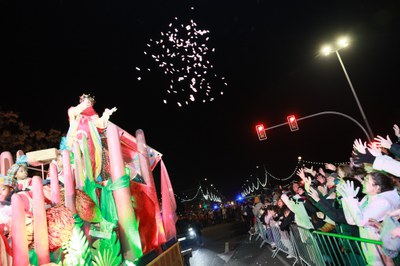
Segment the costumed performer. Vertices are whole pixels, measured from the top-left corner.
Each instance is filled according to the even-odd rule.
[[[68,112],[70,127],[67,134],[67,146],[72,150],[74,140],[77,140],[80,144],[84,135],[87,139],[88,147],[92,168],[93,177],[96,181],[101,173],[102,163],[102,145],[100,135],[107,126],[110,116],[118,109],[115,107],[111,109],[106,108],[100,118],[98,114],[94,109],[93,106],[95,102],[94,97],[89,94],[82,94],[80,97],[80,103],[76,106],[68,108]]]
[[[21,164],[15,163],[8,169],[7,176],[10,178],[15,178],[18,184],[17,189],[18,191],[31,190],[32,186],[32,178],[28,176],[28,172],[27,165],[25,164]]]
[[[0,176],[0,233],[1,233],[6,236],[8,235],[9,229],[11,225],[11,197],[14,192],[14,188],[18,187],[17,186],[17,182],[14,178],[10,178],[7,176]]]

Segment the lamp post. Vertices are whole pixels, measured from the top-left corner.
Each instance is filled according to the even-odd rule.
[[[328,55],[332,53],[333,52],[335,52],[343,70],[350,87],[360,111],[363,119],[366,125],[370,137],[372,140],[374,136],[372,131],[365,114],[362,107],[355,90],[350,79],[343,62],[340,56],[339,51],[341,49],[348,46],[349,44],[347,38],[340,38],[337,43],[336,49],[332,49],[332,47],[330,46],[325,46],[321,49],[324,55]]]

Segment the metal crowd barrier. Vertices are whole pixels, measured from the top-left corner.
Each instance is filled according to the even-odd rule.
[[[294,261],[292,265],[294,266],[298,261],[298,257],[289,235],[288,231],[281,231],[277,223],[272,220],[271,223],[268,227],[263,224],[258,217],[255,225],[257,234],[256,239],[257,240],[261,238],[262,242],[259,247],[262,248],[264,244],[269,244],[273,248],[273,252],[272,257],[275,258],[278,253],[281,252],[285,253],[287,255],[293,255]]]
[[[262,248],[264,244],[268,244],[272,245],[273,241],[272,234],[270,233],[268,233],[267,227],[263,224],[259,218],[257,216],[256,221],[256,225],[258,229],[258,234],[256,238],[257,241],[261,236],[262,242],[260,245],[260,248]]]
[[[369,250],[373,249],[380,254],[378,247],[382,245],[381,241],[348,236],[308,229],[294,224],[291,225],[289,234],[285,231],[281,231],[277,223],[272,221],[269,227],[265,226],[258,218],[255,225],[256,229],[257,241],[260,237],[262,241],[260,248],[267,244],[271,245],[273,249],[272,257],[276,257],[279,252],[289,255],[295,255],[296,260],[291,264],[294,265],[298,262],[302,265],[317,266],[322,266],[326,265],[333,266],[341,266],[345,265],[358,266],[362,266],[369,265],[364,255],[363,249],[369,248]],[[291,247],[294,251],[289,251]]]
[[[303,265],[303,262],[308,265],[313,266],[318,266],[325,265],[324,259],[316,241],[316,240],[310,230],[296,225],[297,224],[292,224],[290,230],[291,239],[292,243],[295,247],[297,255],[302,265]]]
[[[290,232],[292,242],[296,249],[298,257],[302,265],[304,263],[311,266],[318,266],[322,265],[337,266],[347,265],[356,266],[364,266],[368,264],[363,253],[363,247],[369,246],[369,248],[374,247],[378,253],[378,247],[383,242],[367,239],[348,236],[318,231],[311,231],[308,229],[292,224]]]

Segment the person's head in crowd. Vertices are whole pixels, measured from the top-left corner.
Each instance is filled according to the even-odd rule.
[[[395,189],[394,182],[391,176],[385,172],[381,171],[373,171],[375,172],[371,172],[366,175],[363,181],[363,193],[370,195],[374,195],[388,191]]]
[[[393,179],[394,186],[400,194],[400,178],[396,177],[391,178]]]
[[[257,196],[255,197],[254,198],[254,205],[260,202],[260,198]]]
[[[264,202],[264,206],[267,207],[271,204],[271,199],[269,197],[265,197]]]
[[[279,208],[281,208],[286,205],[285,204],[282,200],[283,199],[278,199],[277,202],[276,206]]]
[[[331,172],[333,173],[327,174],[326,181],[327,179],[326,185],[328,189],[328,197],[332,199],[336,198],[336,187],[339,183],[339,181],[340,181],[336,172]]]
[[[334,187],[338,184],[339,180],[338,175],[336,172],[331,172],[333,173],[327,174],[326,179],[326,184],[328,188]]]
[[[272,199],[274,203],[275,201],[275,204],[280,197],[282,193],[283,192],[279,189],[275,189],[272,195]]]
[[[338,174],[340,178],[349,177],[353,177],[354,172],[352,167],[348,164],[341,164],[337,166],[337,174]]]
[[[282,208],[282,212],[286,218],[290,213],[291,211],[290,210],[285,204]]]
[[[294,198],[295,200],[299,202],[303,202],[307,200],[305,188],[303,186],[299,186],[298,191],[298,192]]]
[[[298,193],[299,183],[297,182],[293,182],[290,187],[291,188],[291,192],[294,194],[297,194]]]
[[[59,149],[57,152],[57,156],[55,161],[57,168],[59,174],[63,169],[63,162],[62,153]]]
[[[316,176],[316,180],[318,181],[319,185],[325,185],[326,183],[326,178],[323,174],[319,173],[317,173]]]
[[[24,164],[13,164],[8,170],[7,175],[8,177],[17,179],[18,180],[25,180],[27,177],[28,179],[28,170],[26,165]]]
[[[366,176],[367,172],[364,167],[358,167],[354,168],[354,170],[353,177],[361,182],[364,178]]]
[[[264,206],[260,208],[258,214],[258,216],[260,216],[264,215],[265,211],[266,213],[266,209]]]
[[[269,205],[267,208],[268,215],[272,215],[273,216],[277,213],[278,209],[278,206],[274,205]]]
[[[9,176],[0,176],[0,202],[11,202],[11,197],[14,192],[15,187],[16,189],[17,183],[16,179],[8,177]]]
[[[306,193],[305,195],[305,188],[303,186],[299,186],[298,191],[298,195],[302,196],[300,197],[305,197]]]

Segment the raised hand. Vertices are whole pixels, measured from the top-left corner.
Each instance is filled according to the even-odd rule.
[[[325,169],[333,171],[336,171],[336,166],[330,163],[325,163]]]
[[[304,189],[308,192],[310,190],[312,181],[310,177],[307,177],[304,181]]]
[[[316,173],[316,172],[313,168],[313,166],[311,166],[311,168],[304,167],[304,171],[307,173],[308,173],[314,176]]]
[[[358,194],[360,187],[356,187],[358,188],[354,189],[354,182],[352,181],[347,180],[346,182],[341,184],[336,187],[337,191],[345,198],[354,198]]]
[[[400,129],[398,125],[396,124],[395,123],[393,127],[394,131],[394,133],[399,139],[400,137]]]
[[[393,143],[390,138],[388,134],[386,138],[386,139],[381,136],[378,135],[378,136],[374,138],[377,149],[378,148],[384,147],[382,148],[390,149],[390,148]]]
[[[326,185],[320,185],[322,186],[318,186],[317,190],[318,188],[318,191],[322,194],[320,195],[326,196],[328,193],[328,189]]]
[[[368,225],[375,228],[378,232],[380,232],[382,228],[382,224],[375,219],[371,218],[369,218],[368,221]]]
[[[104,114],[108,116],[112,115],[116,110],[117,112],[117,108],[115,107],[114,107],[111,109],[106,108],[104,112]]]
[[[303,170],[303,168],[299,168],[297,172],[296,173],[303,181],[304,183],[306,179],[304,168]]]
[[[317,191],[317,190],[312,187],[310,187],[309,190],[308,194],[314,201],[318,202],[320,199],[319,195]]]
[[[366,142],[363,143],[361,140],[362,139],[355,139],[354,143],[353,144],[353,148],[356,152],[364,154],[366,153]]]

